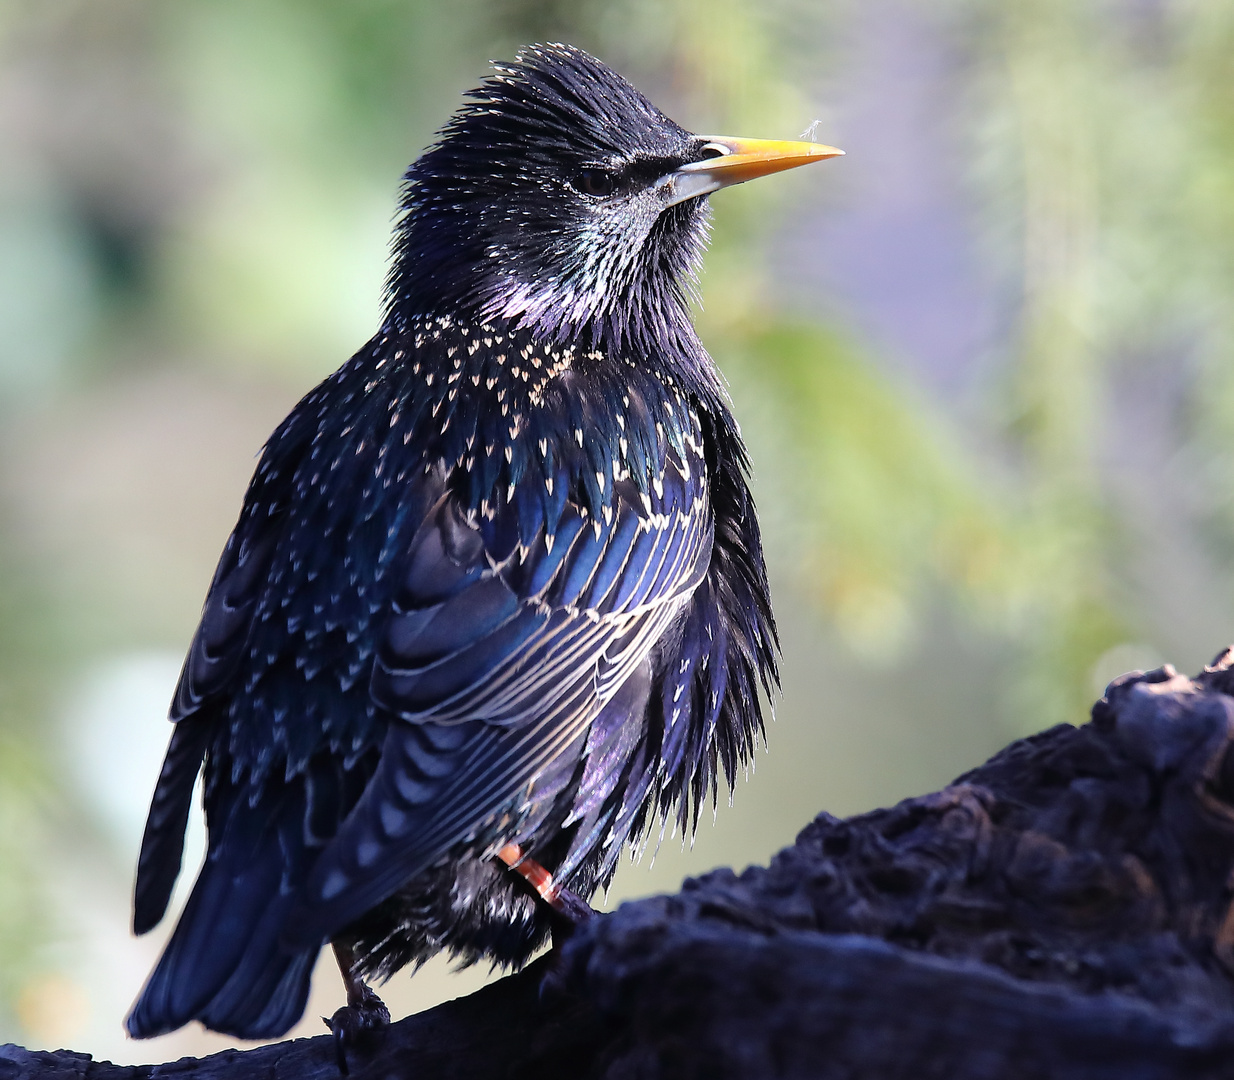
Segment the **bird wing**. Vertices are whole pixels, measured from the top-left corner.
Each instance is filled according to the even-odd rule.
[[[652,493],[643,494],[629,478],[615,482],[609,507],[598,519],[570,501],[551,536],[541,524],[534,536],[509,543],[521,520],[517,507],[508,505],[490,517],[465,514],[450,493],[435,504],[413,540],[377,654],[371,685],[372,700],[401,718],[387,732],[380,764],[358,804],[317,861],[289,927],[296,939],[331,934],[385,898],[460,842],[501,843],[515,838],[537,805],[545,809],[555,792],[540,785],[547,767],[582,740],[592,719],[672,626],[707,572],[713,539],[702,459],[690,468],[671,450]],[[558,791],[573,770],[551,769]]]
[[[279,532],[268,523],[253,521],[253,515],[246,515],[229,538],[221,557],[204,606],[201,620],[188,650],[169,713],[172,722],[178,722],[198,711],[206,701],[227,688],[240,666],[256,604],[263,588]]]
[[[169,711],[169,719],[175,724],[144,829],[134,891],[134,932],[144,934],[162,919],[181,868],[186,825],[195,781],[214,730],[217,713],[209,705],[229,687],[241,665],[256,605],[264,585],[278,533],[271,520],[279,515],[257,515],[248,507],[222,552],[203,610],[202,618],[190,645]]]

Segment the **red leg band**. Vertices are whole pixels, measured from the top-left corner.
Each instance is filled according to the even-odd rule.
[[[516,844],[508,844],[497,852],[496,857],[512,870],[524,878],[544,901],[557,908],[559,890],[550,872],[534,860],[524,855],[520,846]]]

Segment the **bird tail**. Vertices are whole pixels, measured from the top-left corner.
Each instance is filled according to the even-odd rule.
[[[174,727],[148,816],[140,853],[134,894],[134,932],[140,935],[152,929],[163,917],[182,864],[184,839],[194,786],[213,729],[213,716],[195,714],[182,719]]]
[[[126,1028],[133,1038],[147,1038],[169,1032],[196,1018],[208,1028],[245,1039],[281,1037],[304,1013],[312,969],[324,941],[289,948],[279,943],[305,854],[299,815],[250,807],[241,795],[223,818],[226,835],[205,863],[171,939],[126,1020]]]

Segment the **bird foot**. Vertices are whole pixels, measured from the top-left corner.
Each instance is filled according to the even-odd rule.
[[[565,944],[578,928],[596,916],[597,912],[584,900],[574,892],[563,887],[558,890],[552,904],[552,947],[546,970],[540,982],[539,995],[541,1002],[547,1002],[569,997],[567,971],[562,951]]]
[[[353,949],[351,943],[336,940],[332,943],[347,993],[347,1005],[337,1010],[331,1018],[321,1018],[333,1035],[336,1055],[340,1075],[347,1076],[350,1071],[347,1058],[347,1050],[362,1042],[367,1036],[388,1026],[391,1018],[389,1010],[379,997],[362,979],[357,972]]]
[[[335,1051],[340,1074],[346,1076],[350,1071],[347,1058],[347,1051],[363,1041],[370,1033],[381,1030],[388,1026],[391,1018],[389,1010],[374,991],[362,982],[358,992],[348,994],[348,1005],[339,1009],[329,1018],[321,1018],[334,1036]]]
[[[565,996],[567,992],[565,971],[561,958],[561,948],[578,928],[597,914],[583,898],[568,888],[556,882],[549,871],[525,853],[518,844],[508,844],[497,853],[496,858],[521,877],[549,909],[551,916],[552,948],[547,969],[540,983],[540,1000]]]
[[[553,914],[552,923],[552,933],[553,949],[558,949],[582,925],[589,921],[597,914],[586,901],[568,888],[559,887],[550,903]]]

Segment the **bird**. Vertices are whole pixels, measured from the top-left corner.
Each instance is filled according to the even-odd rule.
[[[589,916],[588,897],[611,881],[622,850],[638,844],[660,820],[688,832],[724,782],[730,789],[765,734],[764,705],[778,689],[778,645],[747,454],[722,377],[699,339],[689,314],[709,223],[708,195],[727,186],[842,153],[822,144],[694,135],[667,117],[623,77],[577,46],[529,45],[475,88],[404,177],[379,332],[299,403],[267,440],[216,570],[170,706],[171,737],[149,811],[135,876],[133,930],[143,935],[163,919],[182,863],[184,835],[199,774],[208,835],[206,856],[172,934],[125,1022],[132,1037],[155,1037],[192,1021],[242,1039],[279,1038],[303,1015],[318,953],[333,944],[349,1001],[328,1023],[342,1041],[390,1019],[369,983],[444,951],[461,961],[520,967],[555,933]]]

